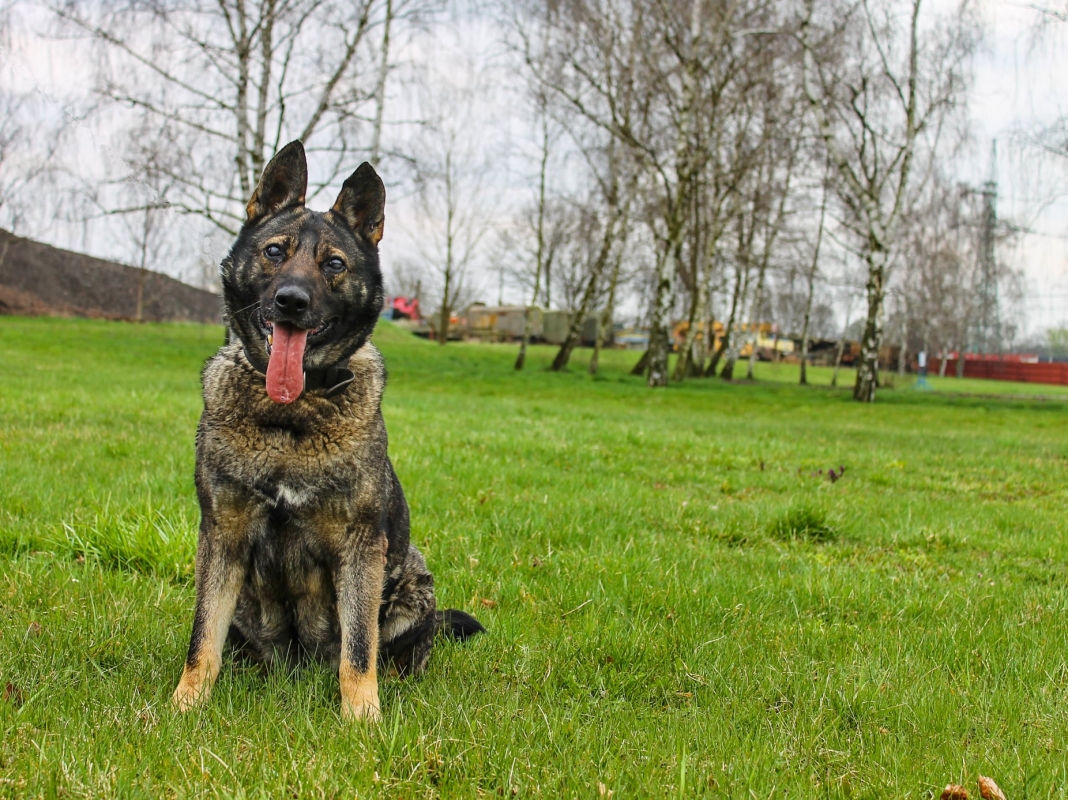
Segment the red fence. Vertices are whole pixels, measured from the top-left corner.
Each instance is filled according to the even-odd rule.
[[[964,361],[964,377],[997,380],[1064,385],[1068,385],[1068,363],[1029,363],[987,360],[973,360],[969,358]],[[940,358],[928,358],[928,375],[939,375]],[[945,376],[956,376],[957,359],[947,359]]]

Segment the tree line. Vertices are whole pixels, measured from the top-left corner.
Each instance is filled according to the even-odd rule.
[[[396,290],[434,295],[438,337],[445,343],[450,318],[479,289],[476,266],[529,304],[566,307],[574,320],[552,368],[566,367],[588,317],[598,320],[592,372],[613,319],[625,308],[649,331],[649,346],[634,366],[651,387],[713,376],[733,378],[754,323],[774,321],[806,346],[811,337],[860,339],[853,397],[870,403],[879,385],[879,354],[889,335],[906,347],[948,351],[969,347],[975,314],[977,226],[984,209],[953,177],[981,23],[971,2],[951,6],[920,0],[567,0],[454,5],[441,0],[132,0],[112,3],[49,0],[41,4],[52,36],[69,37],[93,54],[93,88],[83,115],[100,119],[119,144],[118,168],[84,181],[79,214],[123,219],[133,261],[144,267],[175,248],[156,216],[177,211],[228,237],[239,227],[250,191],[272,152],[299,137],[317,166],[311,199],[360,158],[386,165],[413,203],[419,253],[394,266],[390,278]],[[412,43],[473,21],[491,34],[496,69],[476,60],[421,65]],[[492,152],[480,138],[486,123],[475,107],[504,80],[510,86],[501,111],[522,128],[523,154]],[[0,128],[0,189],[28,173],[9,157],[25,133],[14,112]],[[526,165],[509,173],[510,197],[520,183],[529,200],[493,208],[500,160]],[[677,360],[669,371],[673,325],[681,321]],[[522,369],[531,332],[529,322],[515,364]],[[9,108],[21,99],[5,92]]]

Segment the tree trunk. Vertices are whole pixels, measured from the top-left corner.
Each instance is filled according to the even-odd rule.
[[[706,286],[702,270],[696,270],[694,277],[694,290],[691,296],[691,302],[688,317],[688,325],[682,345],[679,350],[679,354],[674,375],[674,380],[681,381],[690,374],[693,361],[696,338],[700,327],[700,316],[707,305],[707,295]]]
[[[731,307],[728,319],[724,328],[724,332],[718,347],[716,347],[709,364],[705,371],[705,377],[713,377],[717,367],[724,354],[730,346],[733,336],[733,330],[741,289],[742,274],[740,264],[737,268],[735,285],[732,297]]]
[[[807,290],[805,310],[803,320],[800,374],[800,385],[807,385],[808,335],[812,305],[814,297],[815,278],[818,268],[819,256],[824,228],[827,203],[827,184],[830,174],[825,177],[823,189],[816,243],[814,249],[812,261],[807,278]],[[828,161],[827,173],[831,167]]]
[[[727,359],[719,376],[725,380],[733,380],[733,373],[740,349],[738,345],[739,337],[732,332],[728,332],[733,326],[737,307],[744,306],[748,291],[749,274],[748,259],[743,256],[740,262],[745,264],[742,274],[740,293],[736,304],[732,303],[731,324],[725,332],[724,347]]]
[[[376,107],[373,127],[371,147],[369,160],[372,165],[377,167],[380,155],[381,137],[384,113],[386,80],[389,68],[388,61],[390,45],[390,36],[393,17],[393,0],[386,0],[385,18],[383,35],[381,60],[375,93],[376,97]]]
[[[906,371],[907,357],[908,331],[908,307],[906,302],[905,312],[902,324],[902,332],[898,357],[897,371],[899,376],[904,376]]]
[[[138,323],[143,321],[144,290],[147,271],[143,265],[139,270],[138,275],[136,302],[135,319]]]
[[[736,336],[732,338],[732,342],[730,346],[727,350],[727,358],[723,368],[720,374],[721,379],[729,381],[733,380],[733,374],[740,348],[737,347],[738,337]]]
[[[697,78],[701,68],[697,49],[702,38],[702,4],[696,2],[691,5],[690,36],[691,53],[685,58],[685,66],[682,77],[683,85],[683,101],[675,144],[676,189],[673,203],[668,190],[667,225],[667,237],[665,255],[659,266],[653,312],[651,321],[647,386],[652,387],[667,386],[669,377],[670,335],[667,316],[673,280],[677,267],[676,260],[681,250],[683,231],[688,203],[687,198],[692,191],[693,167],[690,140],[695,117]]]
[[[579,340],[584,323],[595,294],[598,282],[611,254],[620,215],[619,199],[617,194],[618,182],[617,176],[613,173],[611,186],[609,190],[609,212],[605,223],[601,248],[591,269],[588,281],[577,311],[571,322],[567,336],[551,365],[551,371],[561,371],[568,363],[572,353]]]
[[[647,386],[652,387],[666,386],[668,382],[668,364],[670,344],[670,337],[667,328],[667,317],[672,285],[675,269],[675,259],[680,231],[677,226],[670,233],[663,256],[658,264],[656,288],[650,327],[647,370]]]
[[[868,262],[868,280],[866,288],[868,305],[867,316],[861,344],[861,349],[853,395],[858,402],[874,402],[878,382],[878,360],[882,334],[881,322],[884,294],[884,281],[887,253],[881,241],[875,239],[869,243]]]
[[[830,384],[833,388],[837,386],[838,378],[846,340],[844,333],[838,343],[833,374]]]
[[[450,271],[446,271],[444,289],[439,317],[439,336],[438,341],[439,345],[443,346],[447,343],[451,309],[450,306]]]
[[[767,263],[767,253],[762,262],[758,277],[758,281],[753,300],[753,311],[751,315],[751,324],[756,326],[753,332],[752,345],[747,367],[747,380],[754,380],[754,366],[757,356],[757,348],[760,332],[759,322],[760,306],[762,299]]]
[[[620,233],[620,247],[615,257],[609,285],[609,290],[605,308],[599,317],[594,350],[588,369],[590,375],[596,375],[599,368],[599,357],[606,338],[606,332],[612,324],[618,279],[622,260],[622,246],[625,246],[628,232],[626,211],[625,212]]]
[[[438,343],[443,346],[446,344],[448,336],[449,320],[450,314],[447,308],[443,306],[439,318],[439,332]]]
[[[639,360],[631,370],[630,374],[636,376],[641,376],[645,374],[650,360],[650,352],[648,348],[643,353]]]
[[[573,351],[578,342],[590,304],[596,292],[596,287],[603,264],[596,265],[594,270],[589,277],[586,288],[582,297],[579,308],[572,319],[567,336],[550,367],[551,371],[559,371],[566,367]]]
[[[535,283],[531,305],[536,306],[540,289],[540,284],[543,268],[545,243],[544,234],[544,226],[547,164],[549,152],[547,120],[543,119],[543,149],[540,167],[537,226],[536,233],[537,237],[536,268]],[[519,352],[514,366],[515,370],[522,370],[525,364],[525,359],[531,333],[531,308],[527,307],[524,311],[524,329]]]
[[[687,327],[679,353],[673,378],[679,382],[692,375],[695,352],[695,343],[707,302],[706,270],[704,268],[700,206],[698,199],[699,192],[695,188],[690,197],[691,226],[690,231],[690,252],[691,272],[693,284],[690,293],[690,306],[687,318]]]

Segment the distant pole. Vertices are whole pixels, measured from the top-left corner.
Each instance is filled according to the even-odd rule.
[[[990,177],[977,192],[982,198],[982,210],[978,256],[978,311],[974,332],[974,344],[979,353],[1002,352],[998,294],[996,251],[997,203],[997,152],[995,139],[992,143],[991,152]]]

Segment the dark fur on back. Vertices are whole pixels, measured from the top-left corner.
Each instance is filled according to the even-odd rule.
[[[377,662],[408,676],[424,669],[438,631],[460,640],[484,630],[474,618],[460,611],[437,611],[432,577],[420,552],[409,541],[409,510],[389,457],[380,404],[386,376],[381,356],[369,339],[383,301],[377,246],[383,227],[384,188],[366,163],[347,180],[334,207],[324,214],[303,207],[307,176],[302,147],[294,142],[274,157],[249,204],[248,219],[222,266],[227,321],[238,339],[207,362],[203,375],[205,407],[197,433],[196,485],[202,513],[196,565],[197,603],[188,658],[174,701],[183,709],[205,699],[217,673],[224,638],[258,661],[295,664],[311,657],[339,664],[343,713],[352,717],[378,716]],[[304,353],[305,389],[294,402],[277,403],[266,394],[264,377],[272,333],[280,324],[310,331]]]

